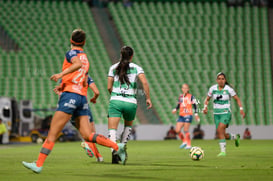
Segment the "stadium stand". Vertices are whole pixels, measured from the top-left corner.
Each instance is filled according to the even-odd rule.
[[[33,101],[34,108],[47,108],[56,107],[58,97],[52,91],[56,83],[48,79],[53,73],[57,73],[61,70],[65,52],[70,48],[69,38],[73,29],[81,27],[87,34],[87,42],[85,47],[85,51],[89,57],[90,65],[90,74],[94,79],[101,93],[98,102],[95,106],[90,104],[95,118],[96,123],[107,123],[107,106],[108,102],[107,81],[107,77],[108,69],[111,64],[106,51],[100,37],[92,16],[89,6],[81,1],[10,1],[0,1],[0,25],[19,46],[21,50],[16,52],[14,51],[6,51],[0,48],[0,72],[1,76],[0,81],[0,96],[14,97],[18,100],[29,99]],[[41,116],[45,115],[41,112],[37,112]]]
[[[151,86],[151,96],[155,107],[162,120],[166,124],[174,124],[177,117],[171,114],[171,109],[175,107],[182,83],[186,82],[191,86],[191,91],[198,99],[202,103],[198,106],[202,108],[209,86],[215,84],[216,74],[221,71],[225,72],[229,81],[235,88],[243,103],[247,116],[243,121],[239,113],[239,109],[233,100],[232,105],[233,115],[232,124],[240,125],[242,124],[259,125],[268,125],[273,123],[272,92],[272,81],[271,75],[268,26],[267,9],[263,8],[254,7],[247,4],[243,7],[229,7],[224,3],[195,3],[189,2],[185,3],[169,2],[137,2],[135,1],[131,7],[125,7],[120,3],[111,3],[108,7],[122,39],[124,44],[133,46],[136,51],[134,61],[143,67],[146,72],[147,77]],[[201,120],[202,124],[213,124],[212,114],[205,116],[201,114]]]
[[[232,124],[268,125],[273,123],[272,92],[272,80],[271,76],[268,25],[267,9],[247,5],[243,7],[229,7],[224,3],[215,3],[201,2],[193,3],[188,0],[184,2],[153,2],[146,0],[136,0],[131,7],[127,8],[120,3],[112,3],[108,6],[124,44],[131,45],[136,50],[134,61],[145,69],[151,88],[151,93],[153,104],[163,123],[168,124],[174,124],[177,117],[171,114],[171,110],[176,104],[182,82],[187,82],[191,87],[191,91],[201,103],[199,107],[202,108],[209,86],[215,83],[215,76],[220,70],[227,74],[229,82],[234,86],[243,102],[247,115],[246,120],[241,120],[237,105],[233,101],[232,105],[233,115]],[[10,38],[19,45],[19,51],[7,51],[0,48],[0,95],[14,97],[18,100],[29,99],[33,101],[34,108],[45,108],[56,107],[57,97],[52,90],[56,84],[48,79],[52,74],[60,71],[65,53],[69,48],[69,43],[68,39],[73,29],[80,27],[87,32],[87,41],[85,49],[91,63],[90,72],[96,83],[101,93],[98,104],[91,106],[96,123],[107,123],[107,115],[108,99],[106,75],[111,64],[87,3],[80,1],[32,1],[0,0],[0,22],[1,30],[5,30]],[[201,115],[202,124],[213,124],[212,114],[205,116]]]

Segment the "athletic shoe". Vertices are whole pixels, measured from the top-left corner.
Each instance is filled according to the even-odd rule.
[[[238,147],[239,147],[240,141],[240,134],[237,134],[236,137],[235,142],[235,146]]]
[[[92,158],[94,155],[93,151],[92,150],[88,145],[87,143],[83,142],[81,143],[81,147],[85,150],[87,155]]]
[[[119,147],[118,151],[116,153],[120,158],[121,161],[123,165],[125,165],[127,160],[125,159],[127,159],[126,154],[126,145],[123,143],[118,143],[118,147]]]
[[[97,162],[103,162],[103,160],[104,162],[103,157],[98,157],[97,160]]]
[[[186,147],[187,145],[187,143],[182,143],[179,148],[182,149]]]
[[[118,156],[115,150],[112,152],[112,164],[119,164],[119,161],[121,161],[120,156],[119,158],[119,154]]]
[[[219,157],[226,156],[226,153],[225,152],[221,152],[216,156]]]
[[[22,163],[24,167],[25,167],[31,170],[35,173],[40,173],[42,171],[42,167],[37,167],[36,162],[29,163],[24,161]]]
[[[185,149],[191,149],[193,147],[190,146],[186,146]]]

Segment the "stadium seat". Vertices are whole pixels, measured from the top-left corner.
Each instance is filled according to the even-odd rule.
[[[112,3],[108,6],[118,30],[125,43],[129,42],[134,47],[136,52],[135,59],[136,63],[142,66],[152,87],[151,96],[153,100],[158,100],[154,106],[165,124],[175,124],[176,116],[172,115],[169,110],[176,104],[177,98],[180,93],[180,88],[177,89],[176,84],[179,88],[184,81],[189,83],[193,92],[198,99],[203,100],[206,95],[209,86],[215,84],[215,77],[218,72],[223,71],[227,74],[229,80],[234,86],[250,116],[242,121],[238,108],[234,100],[232,106],[234,117],[232,124],[272,124],[272,87],[270,63],[267,10],[266,8],[259,8],[247,5],[243,7],[229,7],[224,3],[215,2],[211,3],[205,2],[191,3],[182,2],[166,3],[159,2],[141,3],[135,2],[131,8],[124,8],[120,2],[116,4]],[[201,115],[202,124],[213,124],[213,117]],[[254,100],[248,97],[262,97],[271,97],[264,103],[268,106],[264,107],[263,99]]]

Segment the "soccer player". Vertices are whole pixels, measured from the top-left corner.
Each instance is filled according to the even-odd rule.
[[[82,142],[81,145],[84,149],[85,150],[87,155],[92,158],[94,156],[96,157],[98,162],[103,162],[103,158],[100,154],[95,144],[95,143],[84,141],[86,142]],[[90,101],[91,102],[95,104],[97,99],[99,96],[99,91],[94,81],[91,76],[88,75],[87,80],[86,79],[87,83],[88,86],[84,86],[83,89],[84,94],[87,98],[88,87],[92,90],[94,94]],[[90,125],[90,127],[91,131],[95,133],[96,132],[93,117],[89,105],[88,108],[88,114]],[[59,85],[54,88],[54,92],[59,95],[61,95],[62,91],[62,87],[63,86]],[[75,118],[73,115],[70,121],[72,124],[73,125],[77,128],[80,126],[78,125],[76,125]]]
[[[172,110],[173,115],[174,114],[179,110],[179,118],[177,119],[176,128],[176,132],[181,140],[182,141],[182,145],[181,143],[180,148],[190,149],[191,147],[191,142],[189,129],[191,122],[192,124],[193,112],[193,107],[194,109],[195,120],[200,121],[200,119],[197,112],[197,102],[193,95],[189,93],[189,91],[190,89],[188,84],[183,84],[181,90],[182,90],[182,94],[179,96],[178,103],[175,109]],[[181,131],[182,128],[184,128],[184,136],[183,133]]]
[[[61,131],[67,122],[71,119],[72,115],[76,117],[76,124],[79,124],[79,131],[84,140],[88,142],[92,142],[100,144],[114,149],[124,163],[126,157],[123,143],[117,144],[113,142],[109,139],[103,136],[92,132],[90,128],[88,117],[88,106],[86,97],[82,89],[84,85],[89,68],[89,63],[86,55],[83,51],[83,47],[85,43],[86,36],[84,31],[80,29],[77,29],[72,32],[71,40],[70,38],[71,46],[71,50],[66,53],[65,58],[63,65],[62,72],[57,74],[52,75],[50,79],[56,81],[56,82],[60,79],[62,79],[62,88],[63,92],[60,97],[58,102],[58,106],[56,111],[52,119],[48,135],[43,145],[36,162],[29,163],[23,161],[22,163],[26,168],[30,169],[36,173],[40,173],[45,160],[52,150],[58,135]]]
[[[220,156],[226,156],[226,129],[228,126],[231,120],[231,110],[230,106],[231,96],[235,99],[237,103],[240,108],[240,113],[244,119],[245,115],[245,113],[244,113],[241,101],[237,95],[235,91],[228,83],[226,79],[226,75],[222,72],[221,72],[217,74],[217,84],[214,85],[209,89],[207,97],[205,101],[203,113],[207,114],[208,110],[207,106],[209,102],[209,101],[212,97],[214,104],[214,119],[216,127],[216,131],[218,135],[219,140],[219,144],[221,152],[217,155]],[[239,147],[239,142],[240,136],[238,133],[237,136],[233,135],[229,136],[233,139],[235,139],[235,145]]]
[[[123,115],[124,121],[124,129],[120,141],[125,144],[128,142],[129,138],[132,128],[133,121],[135,118],[137,106],[136,92],[137,88],[137,78],[139,79],[143,86],[144,91],[146,98],[147,109],[150,109],[152,107],[152,103],[150,99],[149,86],[144,73],[143,69],[139,66],[133,63],[132,62],[134,52],[132,48],[128,46],[121,47],[121,57],[119,62],[111,66],[109,70],[108,77],[108,90],[111,95],[108,111],[108,123],[109,139],[116,143],[117,137],[117,130],[119,122]],[[114,150],[112,153],[112,163],[118,163],[119,159],[116,155]],[[127,153],[126,158],[127,160]]]

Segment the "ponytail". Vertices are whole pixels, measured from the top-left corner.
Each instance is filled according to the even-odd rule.
[[[117,66],[115,74],[118,75],[119,79],[119,80],[121,83],[122,84],[126,83],[129,87],[130,83],[129,79],[127,73],[127,72],[130,68],[129,66],[131,57],[133,56],[133,50],[132,48],[128,46],[125,46],[121,48],[121,56],[119,65]]]

